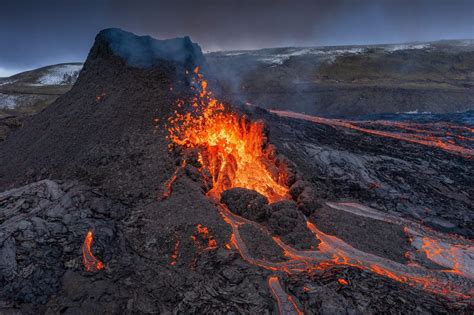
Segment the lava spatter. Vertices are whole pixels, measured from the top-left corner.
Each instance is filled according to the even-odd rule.
[[[186,110],[182,113],[176,111],[168,120],[168,126],[169,138],[173,144],[186,148],[199,149],[199,160],[212,176],[212,188],[208,194],[212,196],[218,196],[225,190],[235,187],[252,189],[264,195],[272,202],[287,198],[288,189],[282,182],[283,174],[275,174],[270,171],[265,163],[267,159],[264,149],[266,142],[263,122],[251,122],[244,116],[230,110],[222,103],[217,100],[207,88],[207,83],[196,67],[193,85],[196,92],[194,97],[188,104],[182,100],[178,101],[178,108]]]
[[[245,117],[230,110],[211,95],[207,88],[207,83],[196,68],[194,84],[195,96],[189,104],[183,101],[178,102],[178,109],[185,109],[183,113],[176,111],[168,120],[169,138],[172,144],[185,149],[198,150],[197,159],[201,165],[199,171],[206,169],[211,176],[212,184],[207,196],[218,197],[225,190],[236,187],[241,187],[254,190],[267,197],[270,202],[289,199],[288,189],[280,179],[283,175],[272,173],[268,167],[268,159],[264,149],[266,144],[263,123],[250,121]],[[247,262],[273,272],[280,272],[288,274],[306,273],[336,265],[343,265],[370,271],[381,276],[435,293],[462,299],[470,299],[472,294],[468,287],[473,283],[462,274],[431,270],[418,265],[406,265],[356,249],[338,238],[321,232],[308,219],[307,227],[320,242],[316,250],[297,250],[284,243],[280,238],[273,236],[261,225],[238,216],[230,212],[225,205],[220,204],[220,213],[226,223],[231,227],[232,231],[228,246],[238,251],[243,259]],[[472,151],[458,144],[443,140],[417,126],[390,125],[389,127],[404,129],[396,132],[384,131],[361,127],[356,124],[344,121],[323,119],[293,113],[277,112],[278,114],[356,130],[361,132],[398,139],[442,149],[446,151],[468,157],[473,155]],[[239,232],[240,227],[250,223],[271,237],[276,244],[283,250],[286,261],[276,262],[252,257]],[[269,288],[279,304],[280,312],[286,309],[296,314],[300,314],[297,304],[284,291],[277,276],[273,274],[268,281]],[[212,248],[216,246],[210,238],[206,246],[197,240],[209,234],[206,227],[198,225],[193,240],[199,249]],[[363,208],[352,209],[363,216],[381,216]],[[342,285],[348,285],[348,281],[342,278],[337,281]],[[458,265],[453,265],[454,272]],[[351,206],[342,204],[343,208]]]

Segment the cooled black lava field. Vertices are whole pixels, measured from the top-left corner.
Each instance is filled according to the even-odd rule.
[[[246,105],[225,94],[198,46],[187,37],[161,41],[115,29],[100,31],[74,87],[39,113],[23,120],[0,145],[0,314],[187,314],[191,313],[232,314],[473,314],[474,276],[474,127],[448,122],[353,121],[322,118]]]

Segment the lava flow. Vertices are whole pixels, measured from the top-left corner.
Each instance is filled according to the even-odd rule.
[[[271,160],[265,150],[266,142],[263,123],[250,121],[245,117],[230,110],[215,99],[207,89],[207,83],[196,68],[193,84],[196,95],[187,107],[183,101],[178,101],[178,109],[168,120],[169,140],[175,145],[190,151],[197,151],[197,159],[201,165],[199,169],[205,178],[205,172],[212,176],[212,186],[207,196],[218,198],[223,191],[235,187],[241,187],[254,190],[267,197],[270,202],[289,199],[288,188],[284,183],[285,176]],[[334,236],[328,235],[318,230],[315,225],[307,220],[307,227],[320,242],[317,250],[297,250],[283,243],[280,238],[273,236],[260,224],[240,217],[229,211],[225,205],[220,204],[220,214],[232,230],[230,241],[225,247],[237,250],[245,261],[270,271],[291,274],[306,273],[336,265],[344,265],[371,271],[382,276],[436,293],[463,299],[468,299],[472,297],[471,287],[472,281],[464,271],[471,267],[457,263],[449,265],[453,270],[430,270],[419,265],[406,265],[378,256],[360,251]],[[253,225],[268,235],[284,252],[286,261],[276,262],[252,257],[244,241],[240,236],[239,228],[247,224]],[[282,288],[277,276],[273,275],[268,280],[269,289],[277,301],[280,311],[301,314],[296,302]],[[410,137],[395,133],[366,129],[346,122],[321,119],[323,123],[345,127],[373,134],[395,138],[432,146],[440,147],[428,138]],[[192,239],[199,248],[215,248],[217,245],[206,227],[198,225]],[[387,220],[396,220],[391,218],[385,219],[382,214],[372,212],[362,207],[351,207],[347,203],[340,206],[361,215],[378,217]],[[464,148],[457,145],[448,143],[443,149],[464,155],[473,154]],[[306,119],[310,116],[277,112],[282,115]],[[430,252],[425,240],[423,247],[429,259],[436,261],[441,260],[429,256]],[[426,235],[414,227],[410,226],[410,231],[419,235]],[[345,279],[338,279],[340,285],[349,285]],[[170,181],[168,187],[176,178],[176,172]],[[203,243],[199,239],[208,240]],[[421,249],[414,246],[414,250]]]
[[[93,235],[92,231],[88,231],[85,237],[84,242],[82,246],[82,251],[83,263],[86,270],[87,271],[92,272],[100,270],[104,268],[104,266],[103,262],[98,259],[93,255],[91,251],[91,247],[93,242]]]
[[[273,295],[277,302],[279,310],[280,310],[280,314],[287,314],[302,315],[304,314],[299,308],[292,296],[288,295],[282,287],[277,276],[270,276],[268,279],[268,284]]]
[[[309,230],[320,240],[317,250],[297,250],[285,244],[278,237],[273,237],[274,242],[282,248],[287,260],[279,262],[275,262],[253,258],[239,232],[241,227],[248,224],[260,229],[264,233],[270,235],[267,229],[257,223],[238,216],[229,211],[225,206],[221,206],[221,214],[225,221],[232,227],[231,244],[240,254],[245,261],[271,271],[278,271],[293,274],[304,273],[322,269],[336,265],[343,265],[371,271],[372,272],[399,282],[421,288],[430,292],[461,299],[472,299],[473,292],[471,288],[473,283],[468,274],[448,272],[444,270],[430,270],[418,265],[406,265],[356,249],[335,236],[328,235],[317,229],[315,225],[308,221],[307,225]]]
[[[187,149],[197,149],[199,153],[199,160],[204,168],[208,170],[212,177],[212,188],[209,195],[218,197],[222,191],[235,187],[240,187],[252,189],[264,195],[272,202],[286,198],[289,189],[283,184],[284,175],[277,172],[270,172],[266,163],[267,158],[264,149],[265,145],[264,126],[262,122],[251,122],[244,116],[228,110],[225,105],[213,97],[211,92],[207,90],[207,83],[196,67],[193,89],[197,92],[183,114],[177,111],[168,120],[169,124],[168,131],[170,140],[175,144]],[[185,106],[185,102],[181,101],[177,103],[180,110]]]
[[[447,132],[442,132],[438,129],[442,127],[432,124],[425,124],[420,128],[421,124],[394,122],[387,121],[365,122],[357,122],[345,120],[325,118],[287,111],[271,110],[271,112],[283,117],[287,117],[309,121],[320,124],[346,128],[373,135],[400,140],[436,148],[471,159],[474,158],[474,150],[468,145],[463,146],[463,142],[473,143],[474,139],[472,137],[472,130],[466,127],[449,125],[444,127],[464,134],[454,134]],[[387,128],[387,127],[397,130],[395,131],[378,130],[366,127],[374,127],[381,126]]]

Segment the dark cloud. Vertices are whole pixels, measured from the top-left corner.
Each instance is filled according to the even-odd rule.
[[[204,50],[241,49],[296,45],[301,46],[382,43],[461,38],[474,38],[474,24],[471,19],[474,14],[474,0],[333,0],[329,1],[241,0],[177,0],[173,1],[141,0],[76,0],[0,0],[0,69],[21,69],[59,62],[84,60],[95,35],[100,29],[108,27],[120,27],[141,34],[148,34],[160,38],[189,35],[202,46]]]

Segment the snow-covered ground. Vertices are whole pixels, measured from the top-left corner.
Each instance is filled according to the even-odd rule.
[[[386,51],[392,52],[401,50],[418,49],[425,49],[430,48],[430,44],[424,43],[422,44],[407,44],[391,45],[385,48]]]
[[[37,84],[42,85],[66,85],[73,84],[77,78],[81,69],[82,69],[82,65],[57,65],[57,66],[47,69],[47,73],[42,76],[37,80]]]
[[[0,93],[0,109],[8,108],[11,109],[15,108],[18,102],[19,98],[19,96],[15,95],[9,95]]]
[[[0,81],[0,86],[1,86],[14,83],[16,81],[10,80],[3,80],[5,81]]]
[[[40,101],[44,100],[46,96],[31,94],[6,94],[0,93],[0,109],[14,109],[18,107],[31,106]]]
[[[221,54],[228,57],[239,56],[237,57],[246,56],[251,56],[264,63],[276,65],[280,65],[291,58],[290,57],[312,55],[319,56],[325,60],[330,62],[334,61],[337,56],[347,54],[357,54],[361,53],[365,50],[364,48],[354,47],[355,48],[343,49],[345,48],[338,49],[316,48],[298,48],[274,49],[251,51],[234,51],[222,52]]]

